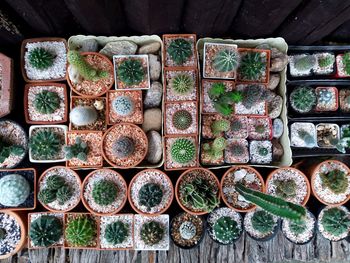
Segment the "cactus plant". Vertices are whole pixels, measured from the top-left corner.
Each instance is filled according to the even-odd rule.
[[[70,122],[76,126],[83,126],[90,125],[96,122],[97,118],[98,118],[98,114],[95,108],[91,106],[77,106],[72,109],[69,116],[70,116]]]
[[[317,100],[319,104],[326,104],[326,105],[331,103],[333,99],[333,93],[330,89],[326,88],[322,88],[317,91]]]
[[[17,145],[12,145],[12,144],[7,142],[0,137],[0,163],[6,162],[5,161],[6,159],[12,155],[16,156],[20,156],[24,154],[25,153],[25,149],[21,146]]]
[[[66,145],[64,148],[65,155],[68,160],[73,159],[71,158],[76,158],[82,161],[87,161],[87,157],[89,150],[89,149],[86,142],[82,141],[80,137],[76,137],[75,140],[74,144],[70,145]]]
[[[42,160],[47,160],[55,158],[56,156],[59,152],[61,148],[61,140],[58,134],[53,131],[49,130],[40,130],[34,135],[30,138],[30,151],[34,158]]]
[[[82,215],[76,218],[69,220],[67,223],[65,231],[65,237],[67,241],[71,246],[75,246],[82,247],[91,246],[95,237],[97,233],[96,226],[95,222],[90,218],[87,216]]]
[[[345,73],[348,75],[350,75],[350,52],[348,52],[344,54],[342,60],[344,68]]]
[[[154,245],[158,243],[163,239],[165,232],[164,226],[160,223],[155,221],[150,221],[145,223],[144,223],[141,228],[141,238],[144,243],[148,245]]]
[[[298,221],[290,221],[289,224],[289,228],[291,232],[297,235],[302,234],[307,228],[306,222],[305,220],[302,220]]]
[[[0,203],[4,206],[12,207],[16,207],[20,205],[26,201],[30,194],[30,186],[28,182],[22,175],[16,174],[10,174],[6,175],[0,179]]]
[[[112,146],[112,153],[118,158],[126,158],[132,155],[135,149],[135,144],[132,138],[125,136],[121,136],[121,137],[114,141],[114,142]]]
[[[189,128],[193,122],[193,120],[192,116],[190,112],[186,110],[179,110],[175,112],[172,118],[172,123],[175,128],[179,130],[185,130]]]
[[[71,198],[73,194],[72,189],[67,185],[65,185],[58,189],[56,194],[57,200],[59,204],[59,205],[63,205],[68,202]]]
[[[240,58],[240,56],[237,50],[231,51],[233,50],[226,49],[221,51],[220,51],[214,56],[212,64],[214,69],[220,72],[224,72],[233,71],[237,69],[239,64]]]
[[[43,114],[51,114],[53,113],[59,108],[60,104],[60,100],[59,95],[55,92],[50,91],[46,90],[44,90],[39,93],[35,95],[34,104],[35,109],[39,112]]]
[[[101,79],[106,78],[110,75],[107,71],[95,69],[91,65],[87,63],[83,56],[77,51],[69,50],[67,56],[69,64],[75,68],[84,79],[91,81],[97,81]]]
[[[334,169],[326,173],[320,173],[321,182],[323,187],[329,188],[333,193],[337,194],[341,194],[346,192],[348,188],[349,184],[348,183],[348,176],[345,172],[338,169]]]
[[[44,204],[48,204],[53,202],[57,200],[59,205],[62,205],[66,203],[71,198],[73,194],[71,188],[67,184],[63,177],[62,177],[58,175],[50,175],[46,180],[46,188],[43,188],[39,190],[38,197],[39,201],[43,203]]]
[[[290,95],[290,103],[292,108],[296,111],[300,113],[306,113],[311,111],[312,109],[316,104],[316,96],[315,91],[312,87],[306,86],[299,86],[292,91]]]
[[[53,190],[57,190],[63,186],[65,185],[65,181],[63,177],[60,176],[55,174],[56,175],[52,175],[48,177],[47,177],[46,181],[46,185],[48,189]]]
[[[296,184],[295,180],[291,179],[286,179],[288,180],[274,180],[273,183],[276,187],[276,195],[284,199],[292,198],[296,196],[297,185]]]
[[[263,86],[259,85],[250,85],[246,87],[245,87],[242,92],[242,104],[245,108],[250,109],[258,103],[266,99],[268,94],[267,93],[266,89]]]
[[[334,207],[324,210],[323,215],[320,221],[325,231],[335,236],[339,236],[343,234],[348,232],[350,228],[350,219],[349,214],[340,208],[338,207]]]
[[[335,59],[333,55],[329,54],[324,56],[323,56],[319,58],[318,59],[318,64],[320,68],[325,68],[330,66],[334,63]]]
[[[231,218],[232,217],[226,216],[221,216],[215,223],[213,227],[213,231],[216,238],[219,242],[226,244],[228,244],[239,237],[241,231],[236,221]]]
[[[121,116],[127,116],[131,115],[134,111],[135,109],[135,105],[131,97],[129,96],[117,96],[112,102],[112,108],[115,113]]]
[[[149,211],[154,207],[161,203],[163,196],[163,191],[159,184],[153,183],[147,183],[141,187],[138,193],[138,201],[140,205],[146,206],[148,211]]]
[[[105,231],[104,237],[109,244],[115,245],[123,243],[125,241],[129,234],[129,230],[127,224],[126,224],[121,221],[116,221],[112,223],[111,223],[106,226]]]
[[[57,191],[56,190],[52,190],[47,188],[40,190],[38,194],[38,199],[41,203],[46,204],[48,204],[54,202],[56,199],[56,195]]]
[[[190,139],[184,138],[178,138],[172,143],[171,147],[170,152],[172,160],[180,164],[186,164],[194,160],[196,151],[196,147],[194,143]]]
[[[211,131],[212,131],[214,136],[218,136],[223,132],[225,132],[229,130],[230,128],[230,121],[223,119],[219,120],[215,120],[211,125]]]
[[[226,139],[223,137],[217,137],[212,143],[212,144],[207,143],[203,144],[203,148],[204,156],[205,159],[209,159],[210,161],[214,162],[217,160],[222,158],[226,147]]]
[[[269,152],[269,150],[265,147],[258,147],[258,154],[261,156],[267,156]]]
[[[191,43],[187,40],[182,38],[178,38],[171,41],[167,49],[167,52],[172,60],[178,65],[183,65],[191,56],[193,52],[192,50]]]
[[[63,227],[61,221],[57,217],[49,215],[43,215],[31,222],[30,227],[29,235],[31,240],[35,246],[42,247],[48,247],[58,242],[63,234]]]
[[[294,58],[294,67],[299,71],[309,71],[313,68],[314,68],[317,62],[316,57],[313,55],[304,55],[306,56],[302,56]]]
[[[105,206],[112,204],[116,199],[118,190],[117,186],[111,181],[105,180],[101,180],[95,183],[94,184],[92,190],[92,195],[93,199],[98,205]]]
[[[244,147],[242,145],[238,144],[233,144],[235,145],[230,145],[228,149],[229,152],[234,156],[239,157],[237,156],[241,156],[243,155],[245,151],[244,152]]]
[[[191,221],[185,221],[183,222],[182,222],[179,228],[179,232],[181,237],[182,238],[186,240],[190,240],[191,239],[195,236],[197,232],[196,227]]]
[[[253,81],[254,80],[258,80],[262,77],[265,72],[267,66],[266,57],[262,57],[262,53],[258,52],[248,52],[248,53],[244,55],[241,59],[240,67],[238,69],[240,77],[243,80]]]
[[[266,130],[265,125],[263,124],[257,124],[254,128],[255,132],[259,134],[263,134]]]
[[[44,70],[52,66],[54,62],[54,60],[56,56],[49,51],[43,48],[38,48],[35,48],[29,52],[28,58],[29,60],[29,64],[33,67],[40,70]]]
[[[143,68],[142,63],[139,59],[135,59],[131,58],[130,59],[126,59],[122,61],[118,67],[117,71],[120,81],[124,83],[129,86],[137,85],[143,81],[145,77],[145,73]]]
[[[274,228],[276,224],[274,220],[272,215],[267,212],[263,210],[258,210],[260,211],[255,211],[251,219],[251,222],[254,229],[259,232],[263,234],[267,234],[273,232]]]
[[[174,92],[174,94],[181,96],[189,94],[192,90],[193,91],[195,85],[192,76],[187,73],[179,73],[171,79],[169,85],[170,89]]]
[[[299,130],[298,133],[298,137],[304,141],[305,147],[309,148],[313,148],[316,144],[315,138],[308,132],[304,130]]]

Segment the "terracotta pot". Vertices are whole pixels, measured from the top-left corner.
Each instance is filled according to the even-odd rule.
[[[147,169],[137,173],[132,179],[129,185],[128,190],[128,199],[131,206],[134,210],[136,212],[139,214],[146,216],[157,216],[164,213],[169,208],[172,203],[174,195],[174,191],[172,183],[170,179],[165,173],[160,170],[156,169]],[[145,173],[153,171],[162,174],[167,181],[168,181],[171,186],[171,195],[167,203],[164,207],[164,208],[159,211],[156,213],[149,213],[141,211],[135,204],[133,199],[131,195],[131,190],[133,185],[137,178],[142,177]]]
[[[310,186],[309,180],[308,179],[305,175],[304,173],[297,169],[292,167],[281,167],[269,173],[269,174],[266,180],[266,192],[268,192],[268,186],[274,175],[278,172],[284,170],[293,170],[303,177],[307,187],[307,192],[302,203],[299,205],[305,206],[309,199],[311,191]],[[296,190],[298,190],[297,188]]]
[[[95,98],[103,95],[113,86],[114,82],[114,73],[113,76],[113,80],[110,85],[106,87],[104,91],[100,92],[99,94],[93,95],[86,95],[76,90],[75,86],[72,83],[69,77],[69,75],[67,72],[66,79],[68,84],[74,93],[78,94],[80,96],[87,98]],[[95,55],[101,58],[107,62],[108,60],[108,63],[113,70],[114,70],[114,68],[112,62],[105,56],[99,53],[95,52],[82,52],[81,54],[82,56]],[[67,63],[67,71],[68,73],[68,69],[69,63]]]
[[[124,206],[127,200],[127,184],[123,177],[117,172],[113,170],[104,168],[103,169],[95,170],[89,173],[84,179],[82,184],[81,199],[86,209],[91,213],[95,215],[100,216],[113,215],[118,213]],[[92,209],[87,201],[84,196],[85,188],[90,178],[97,172],[102,171],[100,170],[104,170],[107,171],[116,176],[123,186],[125,190],[124,197],[119,207],[113,211],[108,213],[104,213],[98,212]],[[120,189],[118,189],[118,194],[120,193]]]
[[[10,113],[13,107],[13,92],[14,94],[13,85],[13,77],[14,73],[13,66],[14,68],[13,59],[10,58],[1,53],[0,54],[0,64],[2,68],[2,74],[0,96],[1,97],[0,110],[0,118],[4,117]]]
[[[68,118],[68,100],[67,89],[65,84],[55,83],[39,83],[35,84],[26,84],[25,86],[24,99],[24,107],[25,119],[28,124],[58,124],[67,122]],[[36,87],[39,86],[54,86],[58,87],[63,88],[64,92],[64,105],[65,103],[64,115],[63,119],[59,121],[36,121],[30,120],[29,116],[28,103],[28,94],[30,87]]]
[[[220,183],[215,174],[209,170],[204,168],[190,168],[181,174],[179,178],[177,180],[175,188],[175,193],[176,199],[180,207],[185,211],[190,214],[197,215],[204,215],[209,213],[205,211],[200,212],[196,212],[192,211],[188,208],[184,206],[181,202],[179,193],[181,182],[181,181],[183,178],[185,176],[195,170],[199,170],[204,172],[211,176],[211,177],[216,184],[218,188],[218,199],[220,199],[221,192],[220,189]]]
[[[264,180],[259,172],[255,169],[249,166],[245,165],[239,165],[235,166],[226,171],[221,180],[220,185],[220,189],[222,198],[225,204],[230,208],[238,212],[248,212],[253,211],[256,207],[256,205],[252,205],[251,207],[246,209],[240,208],[235,207],[230,204],[223,193],[223,188],[225,179],[234,171],[236,170],[243,169],[249,170],[255,173],[255,174],[259,179],[261,183],[261,192],[265,193],[266,189],[265,187]]]
[[[30,83],[39,82],[50,82],[63,81],[67,78],[65,77],[54,79],[48,79],[32,80],[27,77],[26,71],[24,66],[25,64],[24,60],[24,56],[26,51],[26,48],[25,47],[27,43],[34,42],[43,42],[50,41],[63,42],[66,48],[66,52],[68,50],[67,43],[67,42],[64,38],[48,37],[44,37],[42,38],[38,38],[26,39],[22,41],[21,50],[21,66],[22,76],[25,81]],[[66,75],[68,75],[67,71],[66,70]]]

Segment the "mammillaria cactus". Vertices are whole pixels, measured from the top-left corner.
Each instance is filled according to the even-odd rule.
[[[93,185],[92,194],[93,199],[96,203],[100,205],[105,206],[109,205],[114,202],[117,196],[117,194],[118,190],[116,186],[112,181],[104,180],[100,180]]]
[[[170,151],[172,160],[176,162],[181,164],[185,164],[190,162],[195,158],[196,148],[194,142],[193,143],[190,139],[184,138],[177,138],[173,143],[171,146],[171,150]]]
[[[82,141],[80,137],[76,137],[75,140],[74,144],[70,145],[66,145],[64,148],[66,159],[71,160],[69,159],[76,158],[82,161],[86,161],[87,159],[87,155],[89,151],[88,147],[86,142]]]
[[[295,180],[291,179],[287,179],[289,180],[276,180],[272,183],[276,186],[276,195],[279,197],[284,198],[282,199],[292,198],[297,195],[296,194],[297,186]]]
[[[203,149],[205,157],[212,161],[215,161],[223,157],[223,151],[225,150],[226,146],[226,139],[223,137],[218,137],[211,143],[213,144],[206,143],[203,145]]]
[[[182,38],[179,38],[172,40],[167,49],[167,52],[171,58],[177,65],[181,65],[185,63],[191,56],[193,52],[192,50],[191,43],[187,40]]]
[[[44,70],[48,68],[53,65],[55,57],[56,56],[49,51],[43,48],[36,48],[29,52],[29,57],[28,55],[29,60],[29,64],[33,67],[40,70]]]
[[[16,174],[10,174],[5,176],[0,179],[0,203],[4,206],[12,207],[16,207],[20,205],[25,202],[28,197],[30,193],[30,186],[28,182],[22,175]]]
[[[196,227],[193,223],[189,221],[186,221],[182,223],[179,228],[179,232],[182,238],[186,240],[190,240],[191,239],[195,236],[197,232]]]
[[[34,101],[34,106],[37,111],[43,114],[51,114],[53,113],[59,108],[60,104],[60,100],[59,95],[55,92],[44,90],[37,94],[36,95]]]
[[[228,244],[239,237],[241,231],[238,226],[237,222],[230,217],[226,216],[221,216],[215,223],[213,227],[214,234],[218,241],[219,241],[225,244]]]
[[[115,113],[121,116],[126,116],[130,115],[134,112],[135,106],[135,105],[131,97],[127,96],[117,96],[112,102],[112,108]]]
[[[292,91],[290,95],[290,99],[291,107],[296,111],[300,113],[306,113],[311,111],[312,109],[316,104],[316,95],[314,89],[310,87],[306,86],[301,86],[296,88]]]
[[[230,121],[223,119],[219,120],[215,120],[211,125],[211,129],[214,135],[214,136],[218,136],[223,132],[225,132],[229,130],[230,128]]]
[[[67,224],[65,232],[65,236],[67,241],[70,245],[75,246],[81,247],[90,246],[94,239],[97,233],[96,229],[96,225],[94,221],[90,218],[87,216],[79,216],[79,217],[69,220]]]
[[[194,88],[194,82],[192,77],[191,76],[191,75],[184,73],[180,73],[178,74],[172,78],[169,84],[171,90],[176,94],[180,96],[182,95],[186,95],[191,92]]]
[[[56,175],[52,175],[47,178],[46,181],[47,188],[51,190],[57,190],[63,186],[65,185],[65,181],[63,177],[60,176],[55,174]]]
[[[31,137],[30,142],[30,149],[33,156],[38,159],[44,159],[46,160],[54,158],[60,150],[61,148],[61,141],[58,134],[53,131],[47,130],[39,130],[35,135]]]
[[[237,50],[234,51],[226,49],[221,51],[220,51],[214,56],[213,61],[213,68],[218,71],[220,72],[224,72],[233,71],[237,69],[240,61],[240,56]]]
[[[57,200],[59,204],[59,205],[63,205],[68,202],[71,198],[73,194],[71,187],[67,185],[65,185],[58,189],[56,194]]]
[[[331,102],[333,98],[333,92],[329,89],[321,89],[317,91],[318,95],[317,93],[318,96],[317,97],[318,103],[323,104],[327,104],[331,103]]]
[[[248,109],[252,108],[257,103],[262,101],[266,99],[267,97],[267,93],[264,87],[260,85],[250,85],[244,89],[242,93],[242,105]]]
[[[329,54],[327,55],[326,55],[322,57],[318,58],[318,63],[319,67],[324,68],[328,67],[334,63],[335,59],[333,55]]]
[[[349,214],[340,208],[338,207],[334,207],[324,210],[323,215],[320,221],[325,231],[332,234],[332,235],[339,236],[349,231],[350,227],[350,219]]]
[[[39,201],[43,203],[44,204],[48,204],[54,202],[56,199],[56,192],[57,191],[46,188],[39,191],[38,196]]]
[[[184,130],[188,129],[191,125],[193,121],[191,113],[186,110],[179,110],[175,112],[172,119],[172,122],[175,128],[179,130]]]
[[[158,243],[162,240],[165,233],[165,231],[164,226],[160,223],[155,221],[151,221],[143,224],[141,228],[141,238],[144,243],[148,245],[154,245]]]
[[[313,55],[304,55],[306,56],[302,56],[295,58],[294,59],[294,65],[295,69],[299,70],[300,71],[308,71],[310,70],[316,65],[317,61],[316,57]]]
[[[43,215],[31,222],[29,235],[31,240],[35,246],[42,247],[48,247],[58,242],[63,234],[63,227],[61,221],[57,217],[49,215]]]
[[[112,152],[116,157],[121,158],[126,158],[130,156],[134,151],[135,149],[135,144],[132,138],[126,136],[122,136],[116,140],[113,144],[112,148]]]
[[[93,124],[97,119],[98,118],[98,114],[95,108],[90,106],[76,106],[78,107],[74,107],[70,113],[70,119],[71,123],[77,126],[84,126]]]
[[[263,210],[258,210],[260,211],[255,211],[251,219],[251,222],[254,229],[261,233],[266,234],[272,232],[276,224],[274,220],[272,215],[267,212]]]
[[[147,183],[141,187],[138,193],[138,198],[139,204],[147,207],[148,211],[149,211],[154,207],[161,203],[163,196],[163,191],[159,184],[153,183]]]
[[[142,82],[144,78],[145,74],[142,64],[142,63],[139,59],[135,59],[132,58],[122,61],[117,70],[119,79],[124,83],[129,86],[136,85]]]
[[[238,68],[241,79],[248,80],[248,81],[259,80],[263,75],[265,73],[267,61],[266,63],[266,57],[261,56],[262,53],[258,52],[248,52],[247,54],[242,57],[239,69]]]
[[[11,145],[10,143],[6,142],[1,138],[0,139],[0,163],[3,163],[11,155],[20,156],[24,154],[25,150],[22,146],[16,145]]]
[[[333,169],[335,170],[332,170],[327,173],[320,173],[321,182],[323,187],[329,188],[333,193],[338,194],[344,193],[347,191],[348,187],[348,176],[345,172],[338,169]]]
[[[121,221],[116,221],[112,223],[111,223],[106,226],[105,233],[104,237],[109,244],[115,245],[120,244],[125,241],[127,237],[129,234],[129,230],[127,225]]]

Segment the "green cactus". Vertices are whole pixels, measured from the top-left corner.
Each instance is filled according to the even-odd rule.
[[[221,72],[227,72],[236,70],[238,67],[240,59],[240,56],[237,50],[231,51],[233,50],[226,49],[221,51],[220,51],[214,56],[213,61],[213,68],[218,71]]]
[[[286,179],[288,180],[274,180],[273,183],[276,187],[276,195],[284,199],[292,198],[296,196],[297,190],[297,186],[295,180],[291,179]]]
[[[114,112],[121,116],[128,116],[132,114],[134,112],[135,108],[135,104],[130,96],[117,96],[112,102],[112,108]]]
[[[138,201],[140,205],[146,206],[148,211],[149,211],[154,207],[161,203],[163,196],[163,191],[159,184],[151,183],[147,183],[141,187],[138,193]]]
[[[54,61],[56,56],[49,51],[43,48],[38,48],[40,47],[36,48],[29,52],[28,60],[29,58],[29,64],[33,67],[40,70],[44,70],[47,69],[53,65]]]
[[[6,175],[0,179],[0,203],[4,206],[13,207],[17,207],[26,201],[26,200],[29,196],[31,191],[30,186],[28,182],[22,175],[16,174],[9,174],[7,175]]]
[[[332,170],[327,173],[320,173],[321,183],[322,181],[322,186],[330,189],[333,193],[337,194],[341,194],[346,192],[348,188],[348,176],[345,172],[338,169],[333,169],[335,170]]]
[[[242,145],[238,144],[233,144],[235,145],[231,145],[229,148],[229,150],[232,154],[234,156],[238,157],[243,155],[245,151],[244,152],[244,147]]]
[[[59,205],[63,205],[69,201],[73,195],[72,188],[67,185],[65,185],[58,189],[56,194],[57,200],[59,204]]]
[[[38,199],[41,203],[46,204],[48,204],[54,202],[56,199],[56,191],[58,190],[53,190],[46,188],[42,189],[41,189],[38,194]]]
[[[241,121],[237,120],[234,120],[231,124],[230,129],[231,127],[231,131],[236,132],[241,130],[243,126]]]
[[[316,100],[316,95],[315,91],[312,87],[306,86],[299,86],[292,91],[289,98],[291,107],[296,111],[300,113],[307,113],[311,111],[316,104],[317,98]]]
[[[154,245],[159,243],[163,238],[165,234],[165,230],[163,225],[161,223],[154,221],[151,221],[144,223],[141,228],[141,238],[144,243],[148,245]]]
[[[112,223],[111,223],[106,226],[104,237],[109,244],[115,245],[123,243],[125,241],[129,234],[129,226],[121,221],[116,221]]]
[[[345,212],[345,211],[338,207],[333,207],[328,209],[324,210],[323,215],[320,221],[321,225],[322,224],[325,231],[335,236],[339,236],[345,233],[348,233],[350,228],[350,220],[349,213]]]
[[[95,82],[101,79],[106,78],[110,75],[107,71],[95,69],[91,65],[87,63],[83,56],[77,51],[69,50],[67,56],[69,64],[75,68],[84,79]]]
[[[196,236],[197,230],[195,225],[190,221],[186,221],[182,222],[179,228],[179,231],[181,238],[186,239],[184,240],[189,240]]]
[[[344,54],[343,57],[342,61],[344,66],[344,70],[347,75],[350,75],[350,52],[348,52]]]
[[[304,141],[305,145],[305,147],[310,148],[311,148],[315,147],[316,143],[315,138],[308,132],[304,130],[299,130],[298,133],[299,138],[300,138]]]
[[[230,121],[223,119],[219,120],[215,120],[211,125],[211,130],[214,136],[220,136],[221,133],[224,132],[228,131],[230,128]]]
[[[189,111],[185,110],[179,110],[175,112],[172,118],[172,123],[175,128],[179,130],[185,130],[189,128],[192,124],[193,123],[193,119],[191,114]]]
[[[100,205],[105,206],[112,204],[116,199],[118,190],[117,186],[111,181],[105,180],[100,180],[93,185],[92,194],[92,196],[95,202]]]
[[[170,151],[171,159],[175,162],[179,163],[180,164],[186,164],[194,160],[196,152],[196,147],[194,143],[190,139],[184,138],[178,138],[172,143]]]
[[[57,190],[66,184],[64,178],[58,175],[52,175],[48,177],[47,176],[46,182],[47,188],[51,190]]]
[[[310,71],[316,65],[317,61],[315,56],[313,55],[304,55],[306,56],[301,56],[297,58],[294,58],[294,67],[299,71]]]
[[[88,106],[77,106],[72,109],[69,116],[70,118],[70,122],[76,126],[83,126],[90,125],[94,123],[95,123],[98,118],[98,114],[95,108],[96,107]]]
[[[183,38],[178,38],[171,41],[168,48],[167,47],[167,52],[172,60],[178,65],[183,65],[191,56],[193,52],[192,49],[191,42]]]
[[[255,211],[252,217],[251,218],[251,222],[254,229],[259,232],[263,234],[267,234],[273,232],[274,228],[276,225],[272,215],[267,212],[263,210],[258,210],[260,211]]]
[[[227,144],[226,139],[223,137],[218,137],[211,143],[213,144],[207,143],[206,142],[203,146],[204,157],[205,159],[209,159],[210,161],[214,162],[222,158]]]
[[[66,145],[64,148],[66,159],[71,160],[69,159],[76,158],[82,161],[87,161],[87,157],[89,150],[87,143],[83,141],[82,140],[80,137],[76,137],[75,140],[74,144],[70,145]]]
[[[65,231],[65,237],[67,241],[71,246],[80,247],[84,247],[91,246],[97,234],[96,224],[93,219],[87,216],[83,215],[68,221]]]
[[[192,92],[195,87],[195,84],[193,79],[191,75],[186,73],[179,73],[171,79],[169,85],[170,89],[174,92],[174,94],[181,96],[186,95]]]
[[[125,136],[121,136],[121,137],[114,141],[113,145],[112,146],[112,153],[118,158],[126,158],[130,156],[134,153],[135,149],[135,143],[133,139],[129,137]]]
[[[261,156],[267,156],[269,152],[269,150],[265,147],[258,147],[258,154]]]
[[[6,236],[6,230],[4,228],[0,228],[0,241],[4,240]]]
[[[331,66],[335,61],[334,55],[330,54],[328,54],[322,57],[318,58],[318,63],[319,67],[324,68]]]
[[[266,129],[264,124],[257,124],[254,128],[256,133],[261,134],[265,133]]]
[[[218,241],[224,244],[228,244],[238,238],[241,232],[241,230],[238,225],[237,222],[230,217],[226,216],[221,216],[215,223],[213,227],[214,234]]]
[[[42,247],[48,247],[58,242],[62,236],[63,232],[63,226],[61,222],[57,217],[49,215],[43,215],[31,222],[30,227],[29,235],[31,240],[35,246]]]
[[[25,153],[25,149],[21,146],[17,145],[14,145],[8,142],[7,142],[0,137],[0,163],[4,163],[8,157],[9,157],[12,155],[16,156],[20,156],[24,154]]]
[[[297,235],[304,233],[307,228],[306,222],[305,220],[302,220],[298,221],[290,221],[289,224],[289,228],[291,232]]]
[[[126,59],[122,61],[117,70],[118,72],[118,76],[122,82],[129,86],[137,85],[143,81],[145,77],[145,73],[143,68],[142,63],[139,59],[129,58],[131,59]]]
[[[35,109],[39,112],[43,114],[51,114],[55,112],[60,106],[60,100],[59,95],[55,92],[44,90],[39,93],[35,95],[34,104]]]
[[[243,91],[242,92],[242,104],[245,108],[250,109],[258,103],[262,101],[267,99],[267,93],[266,89],[263,86],[259,85],[250,85],[246,87],[245,87]]]
[[[241,61],[240,66],[238,69],[240,77],[243,80],[251,81],[258,80],[262,77],[266,70],[267,64],[266,57],[262,57],[260,52],[248,52],[247,54],[242,57]]]
[[[32,155],[35,159],[42,160],[48,160],[56,158],[57,155],[60,151],[62,146],[61,144],[61,140],[58,134],[53,131],[47,130],[40,130],[34,135],[30,138],[30,150]]]

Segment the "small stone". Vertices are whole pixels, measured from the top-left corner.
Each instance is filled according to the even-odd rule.
[[[149,63],[150,75],[151,80],[158,80],[160,78],[161,68],[161,63],[159,58],[160,57],[152,54],[150,54],[148,55],[149,59]]]
[[[158,42],[151,42],[153,43],[149,43],[144,45],[139,48],[138,53],[139,54],[152,54],[158,52],[160,48],[161,44]]]
[[[272,142],[273,156],[273,161],[280,161],[284,153],[284,151],[283,147],[277,139],[274,139],[270,142]]]
[[[248,182],[253,183],[255,180],[255,174],[253,173],[248,173],[245,177],[245,181]]]
[[[129,41],[113,41],[115,42],[110,42],[106,44],[102,50],[100,50],[100,53],[104,55],[105,55],[111,59],[112,59],[113,55],[134,55],[136,52],[138,46],[133,42]]]
[[[161,83],[157,81],[153,81],[150,87],[150,89],[146,90],[146,94],[144,100],[144,106],[146,109],[149,108],[159,107],[161,103],[163,90],[163,87]]]
[[[83,41],[82,41],[80,45],[78,50],[81,52],[97,52],[98,50],[98,42],[94,39],[87,39]]]
[[[283,100],[281,96],[277,95],[273,98],[273,100],[269,102],[268,103],[268,114],[270,118],[274,119],[280,116],[282,109],[283,104]]]
[[[98,110],[103,110],[104,108],[104,104],[102,100],[96,100],[93,105],[94,105],[95,109]]]
[[[288,56],[286,55],[282,55],[284,56],[278,57],[271,59],[271,63],[270,70],[272,72],[280,72],[284,70],[288,63]]]
[[[146,132],[153,130],[159,131],[161,130],[162,122],[162,114],[161,109],[157,108],[153,108],[151,109],[147,109],[144,113],[144,121],[142,125],[142,129]]]
[[[156,164],[160,162],[162,157],[162,151],[163,149],[162,144],[162,140],[161,135],[156,131],[152,130],[147,133],[148,143],[148,151],[146,156],[146,160],[150,163],[152,164]]]
[[[279,85],[280,81],[280,74],[270,74],[270,77],[269,82],[267,86],[268,89],[270,90],[274,90]]]
[[[237,182],[244,178],[246,176],[247,172],[245,169],[241,169],[234,172],[234,182]]]
[[[279,57],[285,56],[285,53],[284,53],[278,49],[276,48],[271,48],[270,51],[271,49],[271,54],[270,54],[272,59]]]
[[[237,199],[239,200],[237,201],[244,202],[248,202],[243,196],[239,194]]]
[[[260,44],[254,48],[258,49],[271,50],[271,46],[267,43],[264,43]]]
[[[70,65],[68,67],[68,74],[70,81],[74,84],[78,84],[82,82],[83,80],[82,76],[81,76],[76,68]]]
[[[283,125],[283,121],[280,119],[278,118],[273,121],[273,137],[278,139],[279,138],[282,136],[284,129]]]

